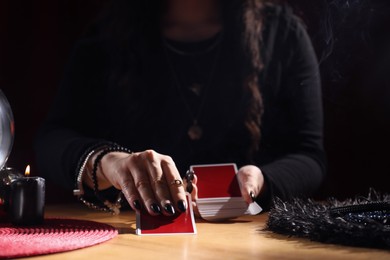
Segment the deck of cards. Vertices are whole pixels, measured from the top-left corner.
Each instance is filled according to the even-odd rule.
[[[255,202],[248,205],[244,200],[241,194],[239,183],[236,177],[237,167],[233,162],[228,164],[218,164],[194,165],[190,167],[197,177],[198,197],[197,201],[196,201],[199,212],[202,218],[209,221],[217,221],[225,219],[233,218],[247,214],[255,215],[262,211],[261,207]]]
[[[197,175],[198,198],[196,202],[200,214],[203,219],[210,221],[218,221],[237,217],[246,214],[250,214],[254,215],[260,213],[262,210],[258,204],[254,202],[248,205],[242,198],[238,180],[236,176],[237,170],[237,166],[233,163],[228,164],[218,164],[196,165],[191,166],[190,169]],[[162,216],[155,217],[148,214],[145,210],[137,212],[136,221],[136,235],[163,235],[186,234],[197,234],[190,194],[187,192],[187,202],[188,208],[186,212],[182,213],[177,213],[173,216]]]

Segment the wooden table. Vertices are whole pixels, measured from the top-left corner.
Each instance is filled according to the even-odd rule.
[[[61,217],[91,220],[110,224],[119,230],[119,235],[113,239],[99,245],[68,252],[36,257],[33,259],[73,259],[87,259],[91,260],[102,259],[191,259],[211,259],[215,260],[224,259],[335,259],[390,259],[390,251],[373,249],[348,247],[314,242],[303,239],[294,238],[263,231],[267,217],[266,213],[256,216],[244,216],[226,223],[209,223],[197,220],[198,235],[149,236],[135,236],[135,214],[131,212],[124,212],[117,216],[111,216],[110,214],[91,210],[81,205],[64,205],[48,205],[46,209],[46,217]]]

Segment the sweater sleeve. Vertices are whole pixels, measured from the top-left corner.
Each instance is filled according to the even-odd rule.
[[[104,71],[106,60],[98,44],[86,40],[80,42],[75,48],[71,57],[65,73],[64,78],[60,86],[56,97],[47,118],[39,130],[35,140],[34,146],[38,168],[41,175],[53,182],[70,189],[74,188],[76,171],[77,165],[84,152],[90,147],[104,141],[102,137],[104,130],[104,113],[100,113],[104,92],[103,82],[106,80],[107,76]]]
[[[264,143],[265,153],[268,153],[265,160],[260,162],[260,167],[265,177],[267,190],[260,202],[267,209],[272,197],[279,197],[283,199],[289,199],[296,196],[307,196],[313,194],[319,187],[325,175],[325,155],[323,147],[323,118],[320,79],[318,64],[311,42],[301,22],[288,11],[279,20],[273,35],[273,46],[270,64],[268,74],[278,74],[269,76],[276,78],[270,86],[271,91],[265,91],[265,103],[269,110],[265,115],[264,122],[266,130],[264,134]]]

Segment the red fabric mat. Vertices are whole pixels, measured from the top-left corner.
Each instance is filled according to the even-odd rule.
[[[8,223],[0,223],[0,258],[11,258],[31,256],[68,251],[98,244],[111,239],[117,235],[118,231],[113,227],[109,225],[92,221],[69,219],[45,219],[44,224],[35,226],[22,227],[14,226]]]

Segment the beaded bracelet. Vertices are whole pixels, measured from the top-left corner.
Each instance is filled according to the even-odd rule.
[[[76,183],[77,187],[73,190],[73,194],[76,196],[80,196],[84,195],[84,191],[82,183],[82,179],[86,165],[91,156],[95,153],[95,150],[93,150],[89,152],[85,157],[83,155],[83,159],[82,163],[80,167],[78,167],[79,169],[76,180]]]
[[[95,195],[104,205],[103,209],[100,210],[109,211],[114,214],[119,214],[121,205],[122,196],[122,192],[120,192],[117,199],[115,203],[113,203],[108,200],[104,198],[100,195],[98,186],[97,173],[98,167],[103,157],[109,153],[116,152],[124,152],[130,154],[134,153],[129,149],[118,145],[117,145],[113,145],[115,146],[110,146],[103,149],[97,156],[94,161],[93,166],[92,173],[91,175],[94,187],[93,186]]]
[[[97,152],[101,151],[107,147],[120,147],[116,143],[105,141],[101,141],[90,147],[84,152],[79,161],[76,170],[76,185],[74,191],[73,189],[73,194],[78,197],[79,200],[88,207],[95,210],[101,210],[99,211],[109,212],[113,214],[119,214],[120,207],[122,198],[122,194],[123,193],[119,192],[116,201],[113,203],[108,200],[101,201],[101,203],[97,203],[89,201],[84,197],[84,191],[82,179],[84,174],[86,174],[85,169],[87,163],[91,156]],[[129,151],[128,149],[125,150]]]
[[[80,158],[76,168],[76,185],[72,193],[76,196],[80,196],[84,195],[84,192],[82,182],[82,177],[84,173],[85,167],[87,163],[90,158],[96,151],[101,149],[107,146],[115,145],[114,143],[105,141],[103,141],[95,144],[87,149]]]

